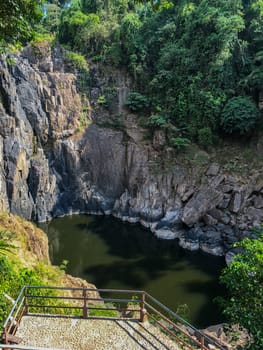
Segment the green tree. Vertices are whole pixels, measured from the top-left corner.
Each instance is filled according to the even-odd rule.
[[[64,61],[73,68],[77,70],[78,72],[83,73],[87,73],[89,72],[89,68],[88,64],[86,60],[83,56],[71,51],[66,51],[63,56],[64,57]]]
[[[1,2],[0,11],[0,43],[2,47],[8,44],[21,42],[23,43],[32,38],[34,33],[33,28],[34,24],[40,21],[42,14],[40,7],[42,0],[6,0]]]
[[[104,7],[104,4],[106,7],[105,1],[103,0],[82,0],[81,4],[81,8],[84,13],[97,13],[101,11]],[[108,4],[108,1],[107,2]]]
[[[173,2],[168,0],[135,0],[135,2],[140,3],[144,3],[142,4],[149,2],[154,10],[159,10],[168,9],[172,7],[173,7]]]
[[[140,32],[141,27],[142,23],[137,13],[128,13],[123,19],[121,23],[120,30],[120,34],[121,46],[123,53],[124,60],[123,62],[127,65],[135,80],[139,76],[141,79],[141,73],[143,69],[142,63],[145,52],[143,43],[141,39]]]
[[[213,144],[213,136],[211,128],[207,127],[203,127],[205,128],[201,128],[198,132],[198,140],[199,144],[205,147],[207,147]]]
[[[46,15],[45,16],[43,20],[43,24],[46,29],[50,32],[52,33],[57,32],[59,26],[60,20],[61,11],[62,11],[61,7],[54,3],[47,3],[45,6]]]
[[[76,33],[80,34],[79,33],[82,28],[87,20],[88,16],[83,13],[78,7],[73,6],[62,11],[60,27],[59,28],[59,39],[62,44],[70,44],[73,48],[77,37]]]
[[[221,124],[225,132],[231,134],[236,133],[242,135],[244,135],[250,131],[255,127],[257,119],[259,112],[256,106],[252,100],[247,97],[240,96],[234,97],[227,102],[222,111],[221,118]]]
[[[164,0],[76,0],[69,6],[64,6],[59,27],[59,38],[62,43],[69,45],[72,49],[88,56],[93,60],[128,69],[133,78],[133,89],[148,98],[149,106],[160,106],[162,113],[172,126],[184,130],[183,137],[196,141],[205,146],[209,146],[217,139],[216,135],[224,125],[222,114],[223,109],[234,96],[251,96],[253,101],[258,101],[263,81],[263,4],[262,0],[212,0],[193,1],[177,0],[170,1]],[[240,134],[254,129],[247,127],[251,120],[240,128]],[[154,109],[148,108],[146,117],[156,114]],[[232,127],[226,127],[226,132],[230,131]]]
[[[260,0],[255,0],[251,1],[244,1],[244,7],[246,27],[241,36],[248,48],[245,50],[246,56],[243,53],[243,63],[246,69],[244,72],[245,77],[241,79],[241,84],[245,89],[245,91],[249,93],[254,95],[257,100],[259,95],[262,85],[263,87],[263,38],[262,34],[263,30],[263,2]],[[249,74],[246,72],[249,71]]]
[[[231,322],[240,324],[249,330],[255,339],[250,349],[261,350],[263,347],[263,292],[263,236],[262,229],[258,239],[252,239],[246,238],[235,246],[239,247],[242,251],[242,253],[236,255],[231,263],[224,269],[220,279],[223,284],[225,284],[228,290],[229,294],[228,298],[224,300],[223,304],[224,308],[224,314],[228,317]]]
[[[144,96],[137,92],[134,92],[130,93],[126,101],[125,100],[125,105],[128,106],[131,111],[138,112],[143,110],[147,108],[148,106],[148,99]]]

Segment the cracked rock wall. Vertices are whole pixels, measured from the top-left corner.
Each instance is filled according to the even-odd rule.
[[[159,237],[169,239],[177,238],[183,247],[194,250],[201,249],[212,254],[223,255],[231,249],[232,243],[248,235],[253,226],[259,226],[263,219],[263,178],[261,169],[242,175],[234,176],[214,160],[200,166],[190,162],[182,162],[173,150],[164,147],[165,135],[160,131],[156,131],[152,141],[144,139],[146,131],[137,125],[137,117],[126,112],[123,103],[132,86],[131,82],[124,72],[106,72],[98,66],[91,66],[92,82],[87,92],[89,98],[83,99],[77,89],[76,75],[68,71],[63,62],[60,48],[55,48],[52,53],[48,42],[43,42],[35,46],[28,47],[22,52],[12,56],[12,64],[3,56],[0,61],[0,210],[9,211],[30,220],[45,221],[57,216],[74,213],[112,214],[119,218],[133,222],[139,222],[148,227]],[[109,83],[114,91],[110,108],[106,111],[97,102],[99,97],[109,90]],[[83,109],[91,111],[87,123],[83,126]],[[117,127],[112,123],[117,114],[122,127]]]

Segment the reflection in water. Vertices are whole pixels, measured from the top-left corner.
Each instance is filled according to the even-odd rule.
[[[48,234],[50,246],[50,254],[52,262],[58,265],[65,259],[69,261],[67,272],[75,276],[81,277],[93,283],[99,288],[143,289],[147,291],[175,311],[180,304],[187,304],[190,310],[189,320],[199,327],[223,321],[214,302],[213,298],[223,293],[222,287],[218,283],[218,276],[224,264],[224,259],[200,253],[186,251],[179,247],[176,240],[169,241],[157,239],[151,232],[137,225],[125,224],[113,218],[81,215],[69,217],[55,219],[50,223],[40,225]]]

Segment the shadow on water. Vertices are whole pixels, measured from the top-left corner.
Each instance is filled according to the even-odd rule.
[[[226,294],[226,290],[223,286],[218,283],[218,277],[215,279],[210,281],[202,282],[203,281],[195,282],[186,282],[184,286],[187,293],[196,294],[204,294],[207,296],[208,302],[202,304],[199,309],[198,313],[196,313],[195,317],[197,326],[205,328],[209,325],[225,322],[225,320],[223,316],[220,311],[221,310],[219,304],[216,300],[216,298]],[[217,286],[216,291],[215,288],[216,284]],[[209,323],[206,321],[209,320]]]
[[[190,252],[182,249],[174,239],[169,241],[157,239],[151,232],[138,225],[127,224],[111,217],[101,217],[81,215],[54,219],[50,224],[40,225],[49,235],[51,261],[55,264],[60,264],[63,259],[69,260],[67,272],[86,279],[100,288],[142,289],[147,291],[166,305],[174,310],[181,304],[188,304],[190,311],[189,319],[197,326],[201,327],[214,323],[222,322],[222,318],[217,307],[213,302],[214,297],[225,293],[218,283],[218,276],[224,264],[224,259],[198,252]]]
[[[167,254],[171,253],[172,244],[167,244],[167,241],[165,241],[156,239],[149,231],[136,224],[129,224],[120,222],[119,220],[108,217],[95,217],[95,219],[87,225],[79,224],[77,225],[78,229],[91,231],[105,241],[108,248],[108,253],[114,256],[118,256],[125,259],[133,259],[143,254],[151,256],[154,252],[160,256],[161,256],[164,251]]]
[[[169,259],[161,259],[157,265],[156,258],[150,258],[146,257],[135,261],[127,261],[117,262],[110,264],[99,265],[89,268],[85,270],[85,274],[89,276],[93,276],[92,279],[96,285],[103,287],[107,287],[111,281],[121,281],[121,283],[125,285],[130,286],[130,288],[143,289],[146,284],[151,281],[161,278],[162,274],[166,272],[169,269],[171,269],[171,264],[169,263]],[[176,267],[172,270],[180,269],[180,267]]]

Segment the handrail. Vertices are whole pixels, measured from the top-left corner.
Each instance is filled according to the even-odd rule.
[[[4,329],[7,325],[10,319],[11,318],[14,311],[15,310],[18,303],[22,295],[24,295],[24,292],[26,287],[24,285],[21,290],[11,310],[8,315],[6,320],[3,325],[3,327]]]
[[[97,289],[93,288],[74,288],[46,286],[24,286],[21,290],[18,297],[7,318],[3,326],[3,330],[5,338],[5,342],[8,343],[8,335],[14,335],[17,327],[13,325],[20,322],[22,315],[39,316],[58,317],[81,317],[85,319],[90,317],[100,319],[106,317],[110,319],[135,319],[143,323],[148,318],[165,331],[166,334],[176,339],[189,349],[193,350],[197,348],[203,350],[209,350],[209,345],[213,345],[217,350],[226,350],[226,347],[221,345],[216,341],[201,331],[196,328],[145,291],[137,290]],[[116,293],[119,297],[102,297],[100,293],[111,294]],[[121,298],[119,294],[133,294],[134,298],[129,297]],[[68,296],[64,294],[60,296],[57,292],[75,292]],[[48,291],[52,291],[52,295],[47,295]],[[96,315],[96,311],[101,311],[100,315]],[[47,304],[49,300],[53,300],[51,304]],[[105,304],[106,302],[114,303],[109,305]],[[36,291],[42,292],[35,295]],[[0,349],[4,347],[0,343]],[[21,349],[17,345],[15,349]],[[23,349],[32,350],[29,347]],[[116,311],[115,316],[111,313]],[[60,310],[64,310],[62,315]],[[191,334],[187,331],[191,329]]]
[[[92,288],[74,287],[65,287],[47,286],[24,286],[23,289],[37,289],[64,290],[81,291],[86,290],[84,291],[99,292],[114,292],[114,293],[118,292],[123,293],[121,292],[128,293],[134,293],[139,294],[146,293],[145,291],[139,290],[134,290],[126,289],[128,290],[118,289],[108,289]]]
[[[179,321],[183,323],[191,328],[195,330],[197,330],[197,329],[185,320],[180,316],[171,310],[155,298],[149,294],[150,293],[145,292],[145,296],[146,296],[156,304],[163,309],[169,313],[175,318]]]
[[[145,296],[146,296],[156,304],[168,313],[173,317],[186,326],[194,331],[196,335],[197,334],[201,336],[199,337],[204,337],[205,341],[206,340],[213,345],[217,346],[221,350],[225,350],[225,347],[224,347],[219,344],[213,339],[196,328],[191,324],[184,319],[179,315],[171,310],[159,301],[149,294],[150,293],[145,292]]]

